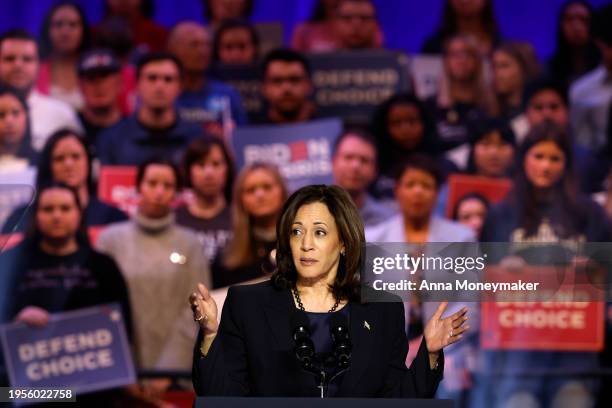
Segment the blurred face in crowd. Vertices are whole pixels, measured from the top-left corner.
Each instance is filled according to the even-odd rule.
[[[561,29],[563,36],[569,45],[574,46],[583,46],[588,43],[590,35],[590,23],[591,17],[588,8],[579,3],[575,3],[568,6],[562,16],[561,25]]]
[[[223,194],[224,189],[227,182],[228,164],[226,161],[221,148],[216,145],[212,145],[208,154],[200,161],[193,164],[190,168],[190,176],[192,185],[195,192],[199,195],[205,197],[215,197]]]
[[[213,16],[213,20],[218,21],[224,21],[224,20],[241,18],[245,13],[246,6],[247,4],[246,0],[210,0],[211,15]]]
[[[0,145],[3,146],[17,148],[22,142],[25,136],[27,125],[27,113],[17,97],[9,93],[0,95]]]
[[[88,174],[88,160],[86,152],[82,144],[77,140],[76,135],[72,137],[66,137],[57,142],[51,154],[51,172],[54,180],[75,188],[83,187],[86,183]]]
[[[494,52],[492,61],[493,75],[493,81],[495,92],[500,95],[509,95],[521,90],[523,86],[522,70],[520,64],[513,56],[501,50],[499,50]]]
[[[146,169],[142,180],[138,187],[140,195],[139,212],[145,216],[151,218],[160,218],[166,216],[171,210],[171,204],[175,196],[177,189],[177,182],[175,174],[173,170],[170,166],[162,164],[150,164]]]
[[[306,70],[300,62],[289,62],[277,60],[270,63],[265,73],[262,89],[263,96],[269,104],[270,108],[276,111],[286,117],[291,117],[297,115],[306,102],[308,97],[312,90],[312,86]]]
[[[40,194],[38,206],[36,213],[36,220],[37,228],[45,239],[57,241],[64,241],[74,237],[79,227],[81,217],[81,213],[75,200],[75,195],[68,189],[59,187],[46,189]]]
[[[376,176],[376,151],[373,145],[358,137],[349,135],[343,138],[338,146],[332,162],[335,183],[346,190],[350,193],[363,193]]]
[[[398,145],[407,150],[415,149],[421,142],[424,136],[424,124],[419,110],[416,106],[409,104],[395,104],[390,109],[387,118],[387,125],[388,131],[393,141]]]
[[[139,15],[140,13],[141,0],[107,0],[106,2],[109,8],[113,15],[128,17]]]
[[[512,164],[514,157],[514,149],[512,145],[503,139],[498,131],[493,131],[480,139],[474,146],[474,163],[476,168],[477,174],[489,177],[501,177],[506,176],[508,170]]]
[[[219,58],[222,63],[227,64],[248,64],[253,63],[256,59],[256,48],[248,29],[240,27],[233,28],[223,31],[219,40]]]
[[[473,79],[477,73],[478,65],[480,62],[473,53],[473,51],[466,41],[460,38],[457,38],[450,41],[446,52],[444,58],[446,70],[451,80],[460,82],[473,80]]]
[[[554,186],[562,177],[564,173],[566,158],[564,153],[560,147],[553,141],[543,141],[530,148],[526,154],[524,162],[524,168],[527,178],[532,185],[537,188],[544,189]]]
[[[469,227],[476,232],[476,236],[480,236],[487,212],[487,207],[479,198],[467,198],[460,203],[457,209],[457,221]]]
[[[475,17],[480,16],[483,10],[487,0],[449,0],[453,9],[458,17],[463,18],[471,18]]]
[[[293,260],[298,276],[302,279],[333,281],[336,275],[341,254],[343,247],[335,220],[326,205],[320,202],[315,202],[301,206],[297,212],[291,229],[290,244]]]
[[[152,61],[143,67],[137,84],[138,92],[142,102],[142,107],[150,109],[168,109],[173,107],[174,103],[180,92],[180,76],[179,69],[173,61],[169,60]]]
[[[339,40],[343,48],[352,49],[370,48],[374,47],[377,33],[377,25],[374,5],[368,1],[357,1],[345,0],[339,2],[336,19],[336,32]]]
[[[174,29],[169,42],[169,49],[181,62],[186,72],[202,72],[206,70],[210,64],[211,58],[211,38],[209,32],[202,26],[195,23],[188,22],[180,24]]]
[[[526,111],[526,115],[529,123],[532,127],[547,120],[550,120],[562,127],[569,125],[569,120],[567,107],[562,97],[555,90],[549,89],[544,89],[534,94],[529,101]]]
[[[278,214],[282,206],[283,200],[283,196],[282,187],[271,172],[263,168],[259,168],[252,171],[245,176],[241,192],[241,196],[242,206],[249,215],[255,218],[261,218],[274,216]]]
[[[80,88],[85,101],[85,106],[93,110],[100,109],[109,109],[118,103],[118,98],[121,91],[122,84],[121,75],[117,72],[109,72],[105,73],[97,73],[85,75],[80,78]]]
[[[78,12],[75,8],[69,5],[65,5],[58,8],[54,13],[51,19],[49,31],[49,35],[54,51],[60,54],[71,54],[77,51],[82,40],[84,27]]]
[[[4,82],[10,86],[15,88],[23,92],[29,91],[33,85],[37,75],[39,63],[37,46],[34,41],[18,39],[7,39],[2,42],[0,46],[0,81]]]
[[[404,171],[395,188],[395,195],[401,211],[406,218],[411,219],[424,219],[429,217],[433,210],[437,196],[437,185],[434,176],[424,170],[412,168],[409,168]]]

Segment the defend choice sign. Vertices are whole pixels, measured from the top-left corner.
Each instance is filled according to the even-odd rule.
[[[291,125],[239,127],[235,131],[232,138],[234,151],[236,155],[236,165],[239,170],[244,166],[256,162],[264,162],[276,165],[287,182],[289,190],[292,191],[309,184],[330,184],[332,180],[331,158],[334,142],[342,130],[342,123],[337,119],[326,119]]]
[[[112,388],[136,382],[134,368],[121,314],[117,305],[113,304],[53,315],[49,324],[43,328],[30,328],[21,323],[8,324],[0,328],[1,340],[11,386],[22,387],[70,388],[82,393]]]

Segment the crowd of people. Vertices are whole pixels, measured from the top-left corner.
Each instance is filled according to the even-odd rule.
[[[20,321],[32,326],[46,326],[52,313],[118,301],[125,316],[137,369],[190,371],[197,329],[186,298],[199,281],[214,289],[269,276],[275,265],[276,223],[289,192],[281,170],[270,163],[259,162],[236,168],[230,133],[239,126],[300,124],[323,117],[314,99],[309,53],[364,52],[385,47],[385,36],[372,0],[319,0],[309,20],[296,26],[289,46],[262,53],[260,36],[250,18],[254,1],[205,0],[206,24],[184,20],[169,30],[152,20],[153,1],[105,1],[105,19],[91,26],[78,3],[60,1],[47,12],[39,37],[19,28],[0,34],[0,175],[7,176],[35,168],[36,200],[12,209],[2,228],[2,234],[22,234],[23,241],[1,254],[0,322]],[[556,51],[548,61],[539,61],[530,43],[504,38],[495,18],[493,0],[445,1],[440,24],[422,46],[422,53],[440,55],[443,70],[436,94],[423,99],[409,90],[391,96],[375,108],[368,123],[348,124],[336,140],[330,162],[334,183],[348,191],[363,218],[368,242],[509,242],[513,243],[610,242],[612,233],[612,5],[595,10],[586,0],[570,0],[559,10]],[[466,341],[448,349],[446,368],[437,396],[455,399],[458,407],[589,407],[610,405],[612,377],[593,373],[612,366],[612,321],[606,320],[606,343],[603,352],[495,352],[481,350],[477,327]],[[136,188],[139,198],[137,210],[129,215],[97,197],[99,166],[137,166]],[[449,175],[464,174],[512,182],[511,192],[498,204],[473,191],[449,206]],[[263,110],[249,114],[238,91],[220,79],[227,66],[259,65]],[[167,378],[157,378],[120,391],[134,399],[160,406],[163,392],[173,385]],[[407,327],[409,339],[421,337],[426,305],[411,305]],[[523,376],[535,367],[556,375]],[[584,369],[590,376],[568,375],[569,367]],[[102,231],[93,241],[87,236],[92,227]],[[490,377],[487,370],[512,374]]]

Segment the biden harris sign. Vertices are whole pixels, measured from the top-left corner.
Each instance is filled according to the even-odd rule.
[[[335,141],[342,131],[342,122],[338,119],[325,119],[296,124],[267,126],[250,126],[237,128],[232,137],[232,143],[236,157],[236,164],[238,169],[257,162],[263,162],[276,165],[287,182],[288,188],[292,191],[306,185],[315,184],[330,184],[332,180],[332,152]]]
[[[79,393],[83,393],[107,389],[134,383],[136,379],[133,363],[121,313],[118,305],[112,304],[97,307],[77,310],[53,315],[48,325],[41,328],[33,328],[20,323],[5,324],[0,329],[3,351],[11,386],[15,387],[50,388],[70,388]]]

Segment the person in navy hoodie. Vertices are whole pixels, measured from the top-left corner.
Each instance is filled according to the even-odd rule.
[[[136,166],[153,157],[161,157],[178,164],[187,145],[202,134],[201,128],[196,125],[185,122],[178,113],[175,104],[181,90],[182,64],[174,55],[163,52],[145,54],[137,63],[137,92],[139,104],[134,114],[100,133],[97,139],[97,153],[102,165],[129,165]]]

